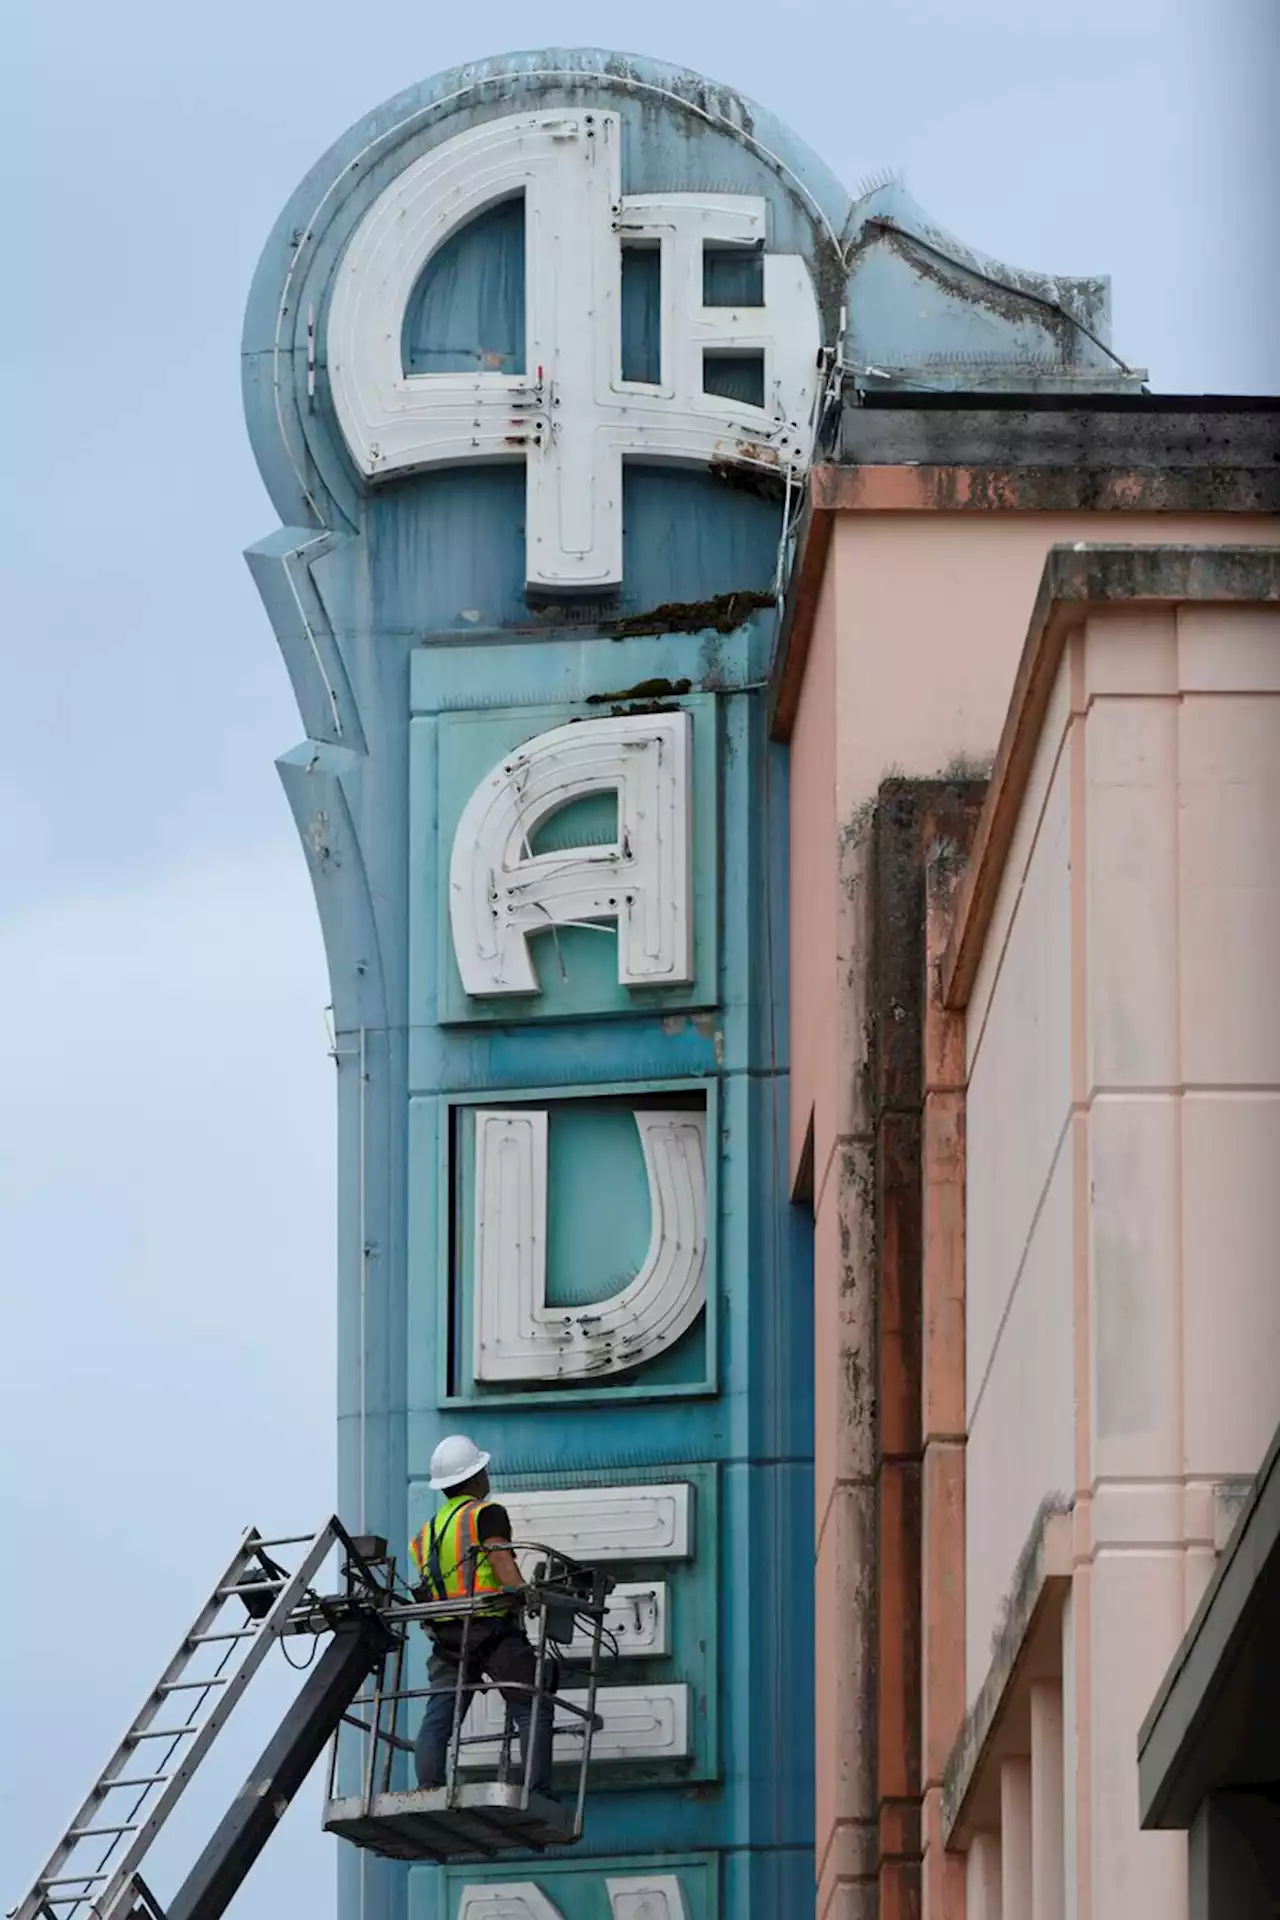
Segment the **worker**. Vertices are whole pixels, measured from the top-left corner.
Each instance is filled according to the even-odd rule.
[[[466,1669],[462,1676],[462,1718],[482,1678],[498,1684],[519,1738],[522,1770],[527,1767],[530,1791],[550,1799],[554,1701],[540,1699],[531,1765],[527,1764],[537,1659],[518,1619],[525,1585],[511,1542],[510,1520],[504,1506],[490,1500],[489,1453],[481,1451],[468,1436],[457,1434],[442,1439],[431,1457],[430,1486],[445,1496],[441,1507],[412,1540],[409,1552],[421,1578],[418,1597],[431,1600],[477,1597],[486,1603],[467,1618],[434,1618],[425,1624],[434,1646],[427,1673],[431,1691],[414,1750],[418,1787],[428,1789],[444,1785],[466,1629]],[[549,1694],[554,1683],[554,1667],[546,1663],[543,1676]]]

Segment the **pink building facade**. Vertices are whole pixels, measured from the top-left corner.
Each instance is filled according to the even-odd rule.
[[[1270,1276],[1280,1186],[1280,1034],[1271,979],[1280,923],[1280,864],[1267,854],[1280,788],[1280,565],[1272,409],[1174,405],[1146,396],[1123,405],[886,404],[847,413],[838,461],[815,471],[773,690],[774,728],[791,749],[791,1184],[814,1215],[816,1331],[817,1914],[1055,1920],[1190,1914],[1185,1836],[1141,1829],[1137,1736],[1280,1420],[1280,1296]]]

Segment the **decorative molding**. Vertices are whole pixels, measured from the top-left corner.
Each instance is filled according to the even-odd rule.
[[[667,1585],[662,1582],[617,1583],[609,1598],[604,1623],[606,1649],[612,1654],[614,1647],[618,1658],[664,1658],[670,1651],[668,1632],[669,1614]],[[590,1623],[579,1621],[573,1641],[560,1649],[561,1659],[572,1662],[589,1660],[592,1648],[593,1629]],[[527,1555],[530,1562],[536,1561],[536,1554]]]
[[[618,980],[626,988],[689,984],[693,978],[690,836],[690,713],[680,708],[656,714],[628,714],[570,723],[537,735],[504,757],[473,792],[457,824],[450,863],[449,908],[455,958],[464,988],[471,997],[536,994],[540,987],[528,948],[529,935],[552,927],[617,922]],[[532,855],[532,841],[545,820],[580,798],[610,790],[617,795],[618,839],[613,843]]]
[[[598,1688],[595,1709],[603,1724],[592,1741],[592,1763],[679,1760],[689,1755],[689,1687],[682,1683]],[[469,1730],[477,1736],[477,1744],[462,1749],[461,1764],[467,1769],[496,1766],[500,1760],[505,1707],[501,1694],[495,1688],[478,1694],[469,1717]],[[572,1761],[579,1757],[585,1722],[578,1716],[566,1713],[556,1718],[553,1753],[557,1761]],[[558,1698],[585,1708],[587,1689],[566,1688]]]
[[[461,1890],[456,1920],[562,1920],[561,1910],[533,1883],[514,1883],[506,1885],[468,1885]]]
[[[475,1110],[474,1233],[474,1378],[482,1382],[552,1381],[623,1372],[654,1359],[681,1338],[705,1306],[707,1237],[706,1115],[690,1109],[635,1111],[650,1193],[651,1237],[644,1261],[632,1280],[607,1299],[574,1306],[548,1305],[546,1294],[548,1115],[537,1109]]]
[[[498,1496],[508,1511],[514,1539],[548,1547],[589,1563],[689,1560],[693,1552],[691,1486],[680,1484],[592,1486],[527,1492],[501,1492]]]
[[[670,1874],[622,1878],[607,1878],[606,1889],[610,1904],[611,1920],[691,1920],[680,1877]]]
[[[767,210],[763,197],[717,193],[621,194],[621,118],[611,112],[541,110],[485,121],[424,153],[388,185],[357,226],[337,272],[328,323],[327,364],[335,411],[350,453],[366,479],[474,460],[527,460],[527,580],[540,588],[605,588],[622,580],[622,461],[629,454],[667,463],[706,465],[721,459],[800,475],[808,463],[817,388],[821,322],[809,270],[797,255],[765,254],[762,307],[703,306],[703,243],[751,248],[766,244]],[[488,207],[523,194],[525,204],[526,373],[405,374],[401,344],[406,311],[422,271],[441,246]],[[625,241],[656,246],[661,252],[661,370],[658,384],[623,382],[621,375],[621,245]],[[704,392],[703,355],[707,352],[763,354],[765,404],[759,407]]]

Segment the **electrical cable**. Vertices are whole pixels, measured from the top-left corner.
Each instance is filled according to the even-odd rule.
[[[285,1640],[281,1638],[280,1645],[282,1654],[287,1664],[296,1672],[307,1672],[314,1663],[320,1643],[320,1635],[316,1633],[311,1636],[312,1644],[311,1654],[305,1661],[295,1662],[288,1653]]]

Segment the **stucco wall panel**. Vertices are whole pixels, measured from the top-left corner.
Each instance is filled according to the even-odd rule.
[[[840,1311],[838,1209],[834,1183],[828,1182],[814,1225],[815,1316],[815,1353],[830,1354],[839,1338]],[[818,1366],[815,1371],[814,1449],[815,1541],[820,1543],[837,1481],[840,1428],[840,1389],[836,1368]]]
[[[874,1472],[874,1393],[863,1357],[869,1351],[875,1306],[871,1222],[861,1202],[872,1180],[870,1148],[863,1144],[842,1141],[815,1224],[815,1268],[831,1284],[818,1287],[815,1299],[816,1352],[840,1364],[817,1368],[815,1379],[815,1505],[819,1534],[825,1522],[834,1490],[841,1482],[870,1479]]]
[[[1127,1478],[1180,1472],[1178,1375],[1180,1346],[1178,1194],[1179,1168],[1179,1102],[1174,1095],[1107,1095],[1095,1100],[1089,1123],[1091,1400],[1093,1411],[1093,1476]]]
[[[1099,698],[1090,706],[1085,731],[1087,797],[1086,918],[1087,1068],[1089,1088],[1173,1087],[1179,1077],[1178,968],[1170,963],[1177,946],[1178,904],[1176,787],[1178,742],[1177,702],[1166,698]]]
[[[841,515],[832,548],[832,565],[841,583],[841,668],[837,707],[840,752],[838,793],[842,813],[859,804],[894,767],[914,775],[938,772],[960,755],[987,756],[994,750],[1045,551],[1055,536],[1047,516]],[[1064,527],[1080,524],[1063,516]]]
[[[1280,696],[1227,693],[1184,697],[1180,713],[1179,758],[1182,1029],[1183,1068],[1188,1085],[1280,1085],[1280,1001],[1275,994],[1274,968],[1259,964],[1260,955],[1280,953],[1280,861],[1276,853],[1276,829],[1280,814]],[[1275,652],[1280,659],[1280,621]]]
[[[1274,1432],[1280,1364],[1280,1287],[1275,1283],[1280,1242],[1280,1089],[1268,1092],[1188,1093],[1182,1105],[1182,1208],[1183,1212],[1185,1471],[1201,1475],[1224,1476],[1255,1473]]]
[[[1180,1551],[1120,1550],[1100,1553],[1090,1579],[1090,1639],[1088,1725],[1090,1800],[1091,1920],[1175,1920],[1186,1913],[1186,1843],[1183,1834],[1141,1833],[1138,1818],[1138,1776],[1135,1758],[1138,1729],[1183,1631],[1183,1583]]]
[[[991,1000],[999,980],[1009,936],[1030,862],[1040,833],[1046,801],[1064,748],[1071,717],[1070,660],[1065,657],[1057,674],[1029,776],[1026,795],[1016,823],[968,1009],[966,1025],[967,1056],[970,1069],[980,1047]]]
[[[828,572],[819,600],[809,661],[794,728],[790,761],[790,870],[791,1084],[789,1175],[794,1183],[812,1116],[815,1148],[814,1187],[817,1198],[829,1164],[835,1131],[836,1055],[829,1041],[836,1020],[837,884],[837,836],[835,754],[835,574]]]
[[[1265,515],[930,512],[838,514],[828,570],[838,583],[839,627],[837,806],[842,819],[874,793],[881,779],[894,768],[921,777],[945,768],[959,756],[988,758],[996,748],[1046,553],[1052,544],[1105,539],[1139,543],[1275,543],[1276,523]]]
[[[967,1112],[968,1140],[966,1370],[970,1414],[992,1353],[1070,1112],[1069,946],[1070,902],[1068,767],[1061,760],[1051,783],[1044,819],[1012,925],[1002,970],[970,1081]]]
[[[966,1449],[966,1697],[970,1704],[986,1676],[1016,1566],[1046,1494],[1068,1495],[1074,1484],[1074,1417],[1072,1351],[1073,1299],[1072,1230],[1075,1130],[1066,1130],[985,1379],[979,1378]]]
[[[820,1763],[817,1770],[815,1817],[816,1861],[820,1892],[819,1912],[841,1879],[861,1879],[867,1888],[875,1884],[875,1755],[872,1741],[865,1736],[867,1721],[861,1690],[872,1650],[875,1601],[875,1492],[868,1486],[839,1488],[833,1499],[818,1551],[816,1569],[817,1686],[815,1692],[815,1734]]]
[[[1280,613],[1268,608],[1185,605],[1177,609],[1176,622],[1178,645],[1178,683],[1183,692],[1227,692],[1280,693]]]
[[[1108,611],[1088,618],[1083,639],[1083,694],[1086,701],[1110,695],[1122,697],[1176,695],[1178,688],[1178,628],[1176,611],[1165,612]]]

